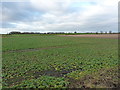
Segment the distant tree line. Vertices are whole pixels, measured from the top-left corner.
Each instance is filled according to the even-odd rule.
[[[13,31],[8,34],[80,34],[82,33],[77,33],[76,31],[72,33],[72,32],[67,33],[63,32],[49,32],[45,33],[35,32],[23,32]],[[102,32],[104,31],[102,31],[98,32],[87,32],[84,34],[116,34],[111,32],[113,31],[106,32],[108,31]],[[119,31],[118,33],[120,33]]]
[[[13,31],[8,34],[64,34],[64,32],[49,32],[45,33],[35,32],[23,32]]]

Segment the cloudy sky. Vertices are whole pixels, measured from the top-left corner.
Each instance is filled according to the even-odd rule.
[[[73,31],[82,32],[94,32],[99,31],[97,32],[104,31],[110,31],[117,32],[118,30],[118,0],[1,0],[0,5],[0,33],[8,33],[11,31],[19,31],[23,32],[27,31],[32,32],[32,31],[37,32],[75,32]]]

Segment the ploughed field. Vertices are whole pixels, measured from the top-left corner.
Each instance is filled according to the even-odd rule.
[[[118,87],[118,55],[118,39],[112,38],[105,38],[77,37],[71,37],[52,35],[4,35],[2,38],[2,68],[3,88],[113,88]]]

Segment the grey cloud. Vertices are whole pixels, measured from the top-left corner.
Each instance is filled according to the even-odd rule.
[[[30,2],[9,2],[3,3],[2,7],[3,11],[3,22],[0,23],[3,26],[0,26],[1,27],[7,30],[7,29],[10,30],[10,28],[15,29],[13,30],[28,31],[36,31],[40,32],[55,31],[74,32],[75,31],[79,32],[94,31],[94,32],[103,30],[104,31],[108,31],[110,30],[117,31],[117,20],[116,22],[117,14],[116,7],[110,6],[108,7],[100,6],[99,3],[95,2],[96,1],[91,2],[87,1],[88,4],[89,4],[90,2],[90,6],[88,5],[84,5],[84,3],[80,4],[80,3],[73,5],[71,4],[67,6],[64,6],[64,2],[58,3],[56,4],[60,5],[56,7],[59,9],[56,9],[52,8],[47,10],[47,9],[44,10],[45,7],[43,5],[42,9],[38,9],[33,6],[32,5]],[[91,5],[93,6],[95,7],[91,7]],[[37,4],[38,6],[40,5],[38,4]],[[98,7],[98,11],[97,9]],[[55,10],[52,10],[53,9]]]
[[[2,9],[3,13],[2,11],[3,15],[5,15],[9,17],[7,20],[9,22],[14,22],[25,21],[23,22],[28,21],[32,21],[36,18],[32,18],[35,17],[38,15],[40,16],[43,12],[40,12],[35,9],[31,7],[30,3],[26,2],[27,3],[23,2],[5,2],[2,4],[3,8],[2,6],[3,11]]]

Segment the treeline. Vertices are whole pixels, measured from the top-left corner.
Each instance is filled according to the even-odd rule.
[[[97,32],[89,32],[83,33],[79,33],[75,31],[76,32],[68,32],[70,33],[62,32],[49,32],[45,33],[35,32],[23,32],[13,31],[7,34],[11,35],[9,34],[119,34],[117,33],[113,33],[112,31],[106,32],[108,31],[104,32],[103,31]],[[120,33],[120,32],[119,31],[119,33]]]
[[[10,34],[66,34],[63,32],[49,32],[45,33],[35,32],[20,32],[14,31],[9,33]]]

